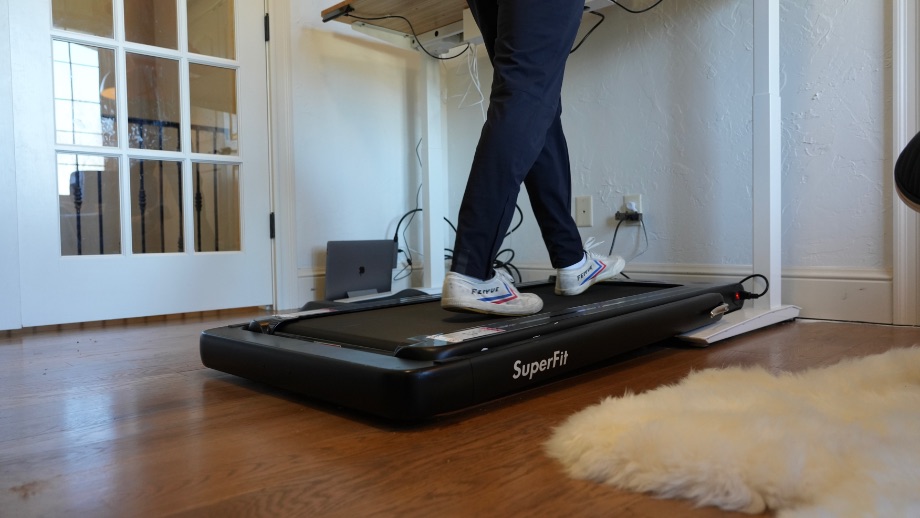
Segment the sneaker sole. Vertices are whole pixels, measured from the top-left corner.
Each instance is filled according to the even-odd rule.
[[[608,270],[595,277],[589,282],[575,288],[567,290],[554,289],[555,295],[570,296],[579,295],[598,282],[610,279],[622,272],[625,267],[625,260],[621,258],[613,265],[608,265]]]
[[[449,299],[442,299],[441,304],[442,309],[453,312],[462,313],[469,313],[502,316],[529,316],[537,313],[542,309],[542,305],[531,311],[516,311],[512,308],[494,304],[487,304],[485,303],[481,306],[473,306]]]

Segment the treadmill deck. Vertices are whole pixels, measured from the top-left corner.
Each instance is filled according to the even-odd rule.
[[[201,359],[205,366],[336,404],[393,419],[418,419],[464,408],[565,375],[620,354],[717,321],[723,312],[741,309],[742,303],[735,295],[743,289],[740,284],[718,285],[682,285],[612,281],[598,284],[577,297],[555,296],[551,282],[522,285],[518,289],[539,294],[545,303],[541,313],[521,318],[444,312],[436,295],[345,304],[316,310],[299,312],[205,331],[200,340]]]

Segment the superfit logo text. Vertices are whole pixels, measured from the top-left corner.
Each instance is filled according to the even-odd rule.
[[[553,355],[542,360],[525,363],[520,360],[515,361],[513,365],[514,373],[512,377],[514,379],[524,378],[531,379],[537,372],[541,372],[564,366],[568,358],[568,351],[553,351]]]

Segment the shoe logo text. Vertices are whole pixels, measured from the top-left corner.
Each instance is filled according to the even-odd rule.
[[[587,270],[578,275],[577,280],[580,281],[594,270],[594,264],[592,264]]]
[[[499,287],[495,287],[488,289],[478,289],[474,288],[470,291],[472,295],[477,295],[481,296],[494,294],[499,292],[501,288]]]

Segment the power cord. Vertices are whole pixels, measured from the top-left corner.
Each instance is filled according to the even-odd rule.
[[[641,213],[627,213],[625,214],[617,212],[617,218],[619,221],[615,229],[610,248],[609,247],[608,256],[612,255],[613,251],[620,228],[625,221],[634,221],[639,223],[645,239],[645,247],[641,251],[630,258],[627,262],[629,262],[644,254],[649,248],[649,240],[646,225]]]
[[[406,265],[396,273],[393,279],[395,281],[401,280],[411,276],[414,271],[411,251],[405,233],[413,220],[415,213],[424,211],[419,206],[417,192],[417,201],[416,208],[405,213],[398,222],[392,239],[397,243],[397,253],[402,253],[406,259]],[[522,277],[520,271],[512,263],[515,254],[513,249],[508,248],[499,251],[493,264],[494,269],[504,269],[521,281]],[[516,203],[515,208],[519,218],[518,222],[504,235],[505,239],[522,226],[524,216],[522,209]],[[405,250],[399,247],[399,231],[407,217],[409,220],[403,232],[403,240],[406,244]],[[453,256],[453,249],[445,249],[446,253],[443,259],[451,260]],[[444,220],[456,234],[458,228],[445,216]],[[499,260],[502,255],[508,253],[512,256],[506,260]]]
[[[421,43],[412,23],[406,17],[399,15],[387,15],[372,17],[366,17],[355,15],[350,11],[344,13],[342,15],[363,21],[377,21],[387,19],[399,19],[404,21],[408,26],[415,40],[416,45],[426,54],[431,57],[438,60],[448,60],[457,58],[467,52],[472,47],[468,42],[463,50],[454,55],[446,57],[437,56],[428,51]]]
[[[641,14],[646,12],[658,6],[663,0],[658,0],[653,4],[645,8],[637,10],[633,10],[624,6],[615,0],[611,0],[613,3],[622,9],[632,14]]]
[[[604,22],[606,18],[602,13],[595,11],[591,11],[590,14],[597,16],[600,18],[597,22],[582,38],[575,47],[570,50],[569,54],[572,54],[577,51],[589,36]]]
[[[591,11],[590,14],[597,16],[600,18],[597,22],[582,38],[569,53],[571,54],[578,50],[587,39],[606,19],[604,15],[597,11]],[[626,7],[615,0],[611,0],[616,6],[631,14],[639,14],[644,13],[658,6],[663,0],[658,0],[653,4],[643,9],[635,10]]]
[[[741,284],[749,280],[757,278],[763,280],[765,286],[764,290],[760,294],[756,294],[746,291],[742,291],[738,294],[740,300],[755,300],[765,295],[769,290],[769,280],[764,275],[758,274],[753,274],[746,277],[739,282]]]
[[[515,282],[523,282],[522,276],[518,268],[513,265],[511,261],[513,260],[515,255],[514,250],[509,248],[499,251],[493,264],[494,270],[503,269],[511,275]],[[511,254],[507,261],[503,261],[498,258],[507,253]]]
[[[408,245],[408,241],[405,234],[414,218],[415,213],[425,210],[421,208],[415,208],[404,214],[399,221],[394,232],[393,239],[397,244],[397,253],[401,253],[405,256],[406,264],[402,269],[395,274],[393,280],[396,281],[409,277],[414,271],[411,248]],[[406,244],[404,249],[399,247],[399,230],[403,223],[407,217],[410,218],[403,232],[403,240]],[[456,233],[456,229],[450,220],[445,217],[444,220]],[[445,254],[445,259],[451,258]]]

